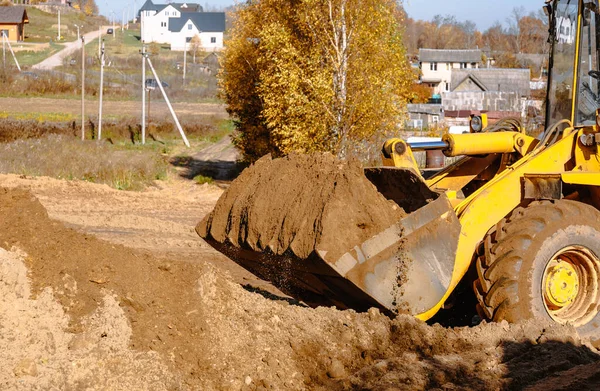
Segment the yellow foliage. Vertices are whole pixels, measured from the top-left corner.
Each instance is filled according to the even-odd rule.
[[[235,12],[233,26],[222,61],[222,70],[219,76],[222,95],[226,102],[229,112],[236,120],[237,132],[233,140],[247,160],[254,160],[267,153],[278,156],[294,152],[329,151],[343,157],[360,150],[395,131],[401,121],[407,99],[411,96],[410,89],[415,77],[407,62],[401,34],[401,15],[394,0],[258,0],[239,5]]]

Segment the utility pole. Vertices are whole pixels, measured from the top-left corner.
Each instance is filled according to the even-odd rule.
[[[183,73],[183,86],[185,86],[186,80],[186,72],[187,60],[186,62],[187,56],[187,38],[188,40],[187,36],[184,43],[184,54]]]
[[[60,10],[58,10],[58,32],[57,41],[60,41],[61,37],[61,17]]]
[[[116,12],[112,11],[113,16],[112,20],[113,34],[113,41],[116,37],[115,20],[115,13]]]
[[[11,45],[5,32],[3,30],[2,34],[3,48],[4,63],[4,67],[6,66],[5,63],[5,45],[8,45],[8,47],[10,51],[16,66],[20,73],[21,72],[21,68],[15,55]]]
[[[6,67],[6,42],[5,33],[6,32],[2,31],[2,35],[3,53],[3,68],[5,71]]]
[[[98,58],[102,57],[101,56],[101,44],[100,44],[102,41],[102,25],[100,25],[99,28],[99,32],[98,41],[99,39],[98,48]]]
[[[82,48],[82,72],[81,103],[81,137],[82,141],[85,140],[85,36],[81,36]]]
[[[189,142],[181,126],[168,97],[165,92],[161,82],[151,62],[150,58],[147,58],[148,64],[155,78],[159,88],[166,102],[174,121],[179,132],[183,140],[185,145],[189,148],[190,146]]]
[[[103,41],[101,44],[101,55],[100,62],[101,66],[100,75],[100,80],[99,103],[99,112],[98,135],[98,141],[100,141],[102,136],[102,120],[103,98],[103,84],[104,76],[105,54],[105,46]]]
[[[146,114],[145,109],[146,101],[145,103],[146,95],[146,88],[145,84],[146,80],[146,59],[147,57],[146,48],[143,44],[141,53],[142,55],[142,144],[145,144],[146,122]]]
[[[75,24],[74,26],[77,28],[77,41],[81,40],[80,39],[80,27],[83,27]]]

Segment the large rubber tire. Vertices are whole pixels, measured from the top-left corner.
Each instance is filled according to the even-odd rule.
[[[480,314],[491,320],[515,322],[531,319],[547,320],[559,323],[572,323],[581,335],[590,337],[595,343],[600,342],[600,282],[600,212],[591,206],[575,201],[561,200],[557,201],[538,201],[516,209],[491,230],[480,247],[476,264],[478,278],[473,285],[479,304]],[[568,281],[572,289],[568,290],[569,302],[561,301],[560,307],[555,307],[557,291],[568,285],[562,281]],[[559,280],[555,277],[566,269],[570,277],[574,269],[577,280],[567,278]]]

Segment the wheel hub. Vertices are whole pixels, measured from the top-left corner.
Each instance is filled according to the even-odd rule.
[[[576,269],[571,263],[558,260],[556,264],[548,268],[545,289],[545,296],[548,303],[552,306],[557,308],[561,308],[572,303],[579,293],[579,277]]]
[[[549,315],[554,320],[560,323],[571,323],[577,327],[585,324],[592,320],[598,312],[600,301],[600,259],[588,248],[578,245],[571,245],[557,252],[548,263],[544,271],[542,287],[544,302]]]

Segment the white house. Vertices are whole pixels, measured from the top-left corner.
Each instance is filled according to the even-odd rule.
[[[556,24],[556,31],[557,39],[559,43],[568,44],[572,44],[575,42],[576,28],[577,21],[576,20],[576,16],[571,17],[570,15],[566,16],[561,16],[557,17]]]
[[[141,23],[141,38],[144,43],[154,42],[171,45],[171,50],[184,50],[194,36],[199,35],[201,45],[204,50],[217,51],[223,49],[223,36],[225,29],[225,12],[204,12],[199,4],[186,3],[154,4],[151,0],[147,0],[139,12]]]
[[[432,88],[434,94],[439,94],[451,91],[452,73],[453,70],[468,69],[479,69],[482,62],[482,50],[448,50],[426,49],[419,49],[419,66],[422,74],[420,79],[422,83]]]

